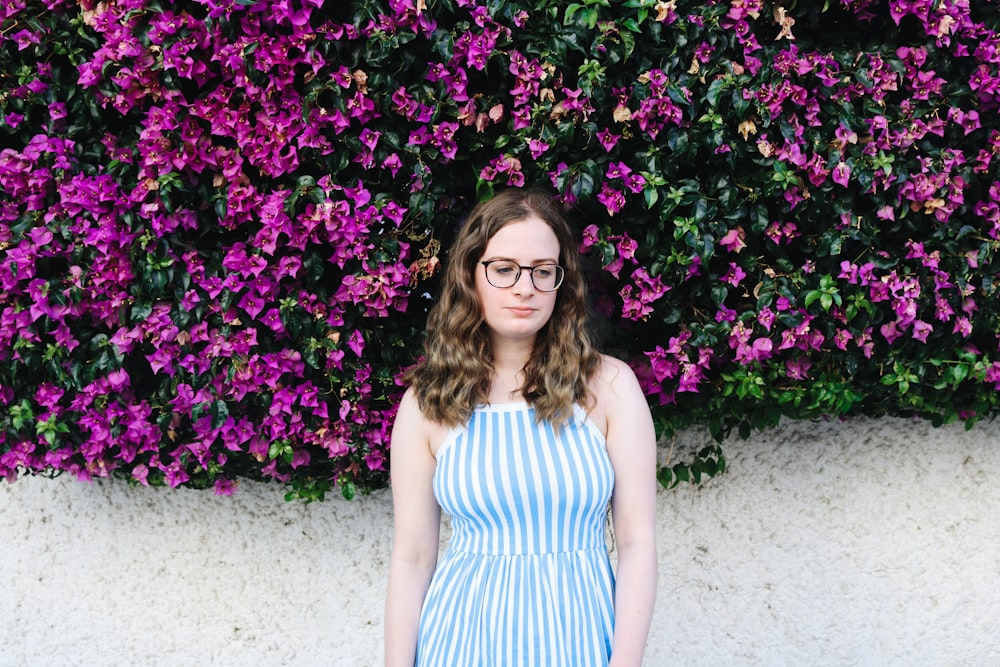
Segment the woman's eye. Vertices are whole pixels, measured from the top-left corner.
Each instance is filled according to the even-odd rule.
[[[553,274],[553,269],[537,267],[534,271],[535,276],[539,278],[544,279],[550,278]]]

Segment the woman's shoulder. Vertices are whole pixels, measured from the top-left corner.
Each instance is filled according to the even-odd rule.
[[[406,389],[400,400],[394,428],[407,433],[409,437],[413,437],[425,443],[434,455],[452,427],[430,419],[426,415],[422,409],[415,389],[411,386]]]
[[[649,442],[655,443],[655,434],[647,398],[637,377],[631,366],[623,360],[602,354],[602,361],[591,390],[595,405],[592,414],[605,433],[608,451],[615,457],[634,450],[636,443]]]
[[[588,416],[595,425],[606,435],[608,431],[609,418],[614,414],[620,413],[624,404],[636,400],[636,396],[643,400],[635,374],[627,363],[613,356],[601,354],[597,369],[588,384],[589,399],[586,408]]]
[[[599,400],[610,392],[616,395],[624,391],[630,393],[633,388],[639,386],[634,372],[630,366],[622,360],[606,354],[601,354],[598,367],[593,379],[591,390]]]

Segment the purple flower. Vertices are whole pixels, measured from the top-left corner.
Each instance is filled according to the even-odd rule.
[[[704,367],[701,363],[695,364],[688,362],[681,363],[681,370],[679,382],[677,390],[678,393],[684,392],[699,393],[698,385],[704,378]],[[708,351],[703,348],[703,351]]]
[[[773,242],[779,245],[784,241],[788,241],[798,236],[797,225],[793,222],[788,222],[782,223],[775,221],[770,224],[764,233]]]
[[[808,372],[811,367],[812,363],[807,357],[795,357],[797,358],[787,360],[785,365],[786,369],[786,375],[789,379],[798,380],[804,380],[808,379]]]
[[[348,346],[354,353],[357,357],[361,358],[365,347],[364,337],[359,330],[354,330],[348,340]]]
[[[832,178],[834,182],[844,187],[848,186],[851,174],[851,170],[847,163],[843,162],[839,162],[834,167],[832,174]]]
[[[725,276],[721,280],[728,283],[733,286],[738,286],[747,275],[740,265],[730,261],[729,266],[729,270]]]
[[[259,321],[276,333],[280,335],[285,333],[285,329],[281,318],[279,309],[272,307],[261,317]]]
[[[952,332],[961,334],[964,338],[968,338],[972,333],[973,328],[969,319],[963,315],[956,318]]]
[[[649,360],[655,378],[658,383],[676,377],[680,369],[680,364],[660,346],[656,346],[655,350],[644,352]]]
[[[640,267],[633,272],[631,277],[635,284],[625,285],[620,292],[623,302],[622,315],[628,319],[638,320],[646,318],[653,310],[651,304],[658,300],[670,290],[670,286],[665,285],[660,276],[651,276],[646,269]]]
[[[549,149],[550,145],[547,143],[537,139],[532,138],[528,140],[528,147],[532,158],[537,159]]]
[[[739,253],[742,249],[746,247],[745,238],[745,232],[742,227],[730,228],[718,243],[730,252]]]
[[[932,325],[926,322],[919,320],[915,320],[912,324],[912,330],[911,334],[912,338],[926,344],[927,337],[933,329]]]
[[[149,486],[148,478],[149,470],[147,466],[143,464],[137,464],[132,469],[131,474],[132,478],[138,481],[142,486]]]
[[[12,40],[17,44],[18,51],[23,51],[33,44],[40,44],[40,39],[39,35],[26,29],[22,29],[11,36]]]
[[[176,460],[164,468],[165,478],[166,482],[171,488],[175,488],[190,480],[190,476],[184,468],[183,464],[180,460]]]
[[[127,372],[123,369],[118,369],[109,373],[106,377],[109,388],[113,391],[119,392],[131,385],[131,380]]]
[[[935,294],[935,317],[940,321],[945,322],[951,319],[954,314],[954,311],[949,303],[939,294]]]
[[[861,348],[866,358],[870,359],[873,355],[874,351],[874,343],[871,336],[872,332],[872,328],[868,327],[862,333],[855,334],[854,339],[856,345]]]
[[[624,162],[613,162],[610,163],[606,172],[606,177],[610,179],[623,179],[630,175],[632,171]]]
[[[646,180],[641,174],[633,173],[626,178],[624,182],[627,189],[635,194],[642,192],[646,185]]]
[[[581,243],[580,247],[581,251],[593,246],[599,240],[599,231],[597,225],[591,224],[583,230]]]
[[[230,496],[236,491],[237,483],[230,479],[220,478],[215,481],[214,488],[214,494],[220,496]]]
[[[729,308],[723,304],[720,304],[719,309],[716,313],[714,320],[717,322],[731,322],[735,321],[737,313],[734,309]]]
[[[1000,361],[994,361],[986,370],[984,378],[984,382],[993,383],[995,389],[1000,391]]]
[[[903,334],[898,329],[895,320],[881,325],[880,332],[889,344],[891,344]]]
[[[770,331],[775,318],[774,312],[769,307],[764,307],[757,313],[757,321],[768,331]]]
[[[622,192],[609,186],[606,180],[602,185],[602,189],[597,196],[598,201],[604,205],[610,216],[613,216],[624,208],[626,201]]]
[[[737,362],[746,365],[770,358],[773,348],[773,342],[768,338],[762,337],[758,337],[751,342],[739,342],[734,345],[734,341],[730,339],[730,345],[735,347],[735,358]],[[734,328],[734,333],[736,332],[736,328]]]
[[[496,180],[500,174],[507,174],[507,185],[515,187],[522,187],[525,183],[520,160],[510,155],[505,154],[493,159],[480,173],[480,179],[492,182]]]
[[[598,140],[604,148],[606,152],[610,152],[621,138],[621,135],[612,133],[609,129],[606,128],[601,130],[597,133]]]
[[[638,248],[638,244],[635,240],[630,238],[626,233],[622,233],[620,236],[612,238],[617,238],[616,247],[621,258],[634,261],[635,257],[635,252]]]

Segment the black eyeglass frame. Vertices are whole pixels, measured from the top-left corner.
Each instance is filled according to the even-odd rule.
[[[500,289],[508,289],[516,285],[520,278],[523,270],[529,270],[529,278],[534,288],[541,292],[553,292],[558,290],[565,278],[565,268],[560,265],[553,263],[547,263],[534,266],[522,266],[511,260],[503,259],[494,259],[479,262],[484,266],[485,276],[489,284],[495,288]],[[496,262],[505,262],[517,267],[517,272],[513,280],[510,285],[502,286],[495,285],[490,279],[489,270],[489,265]],[[554,287],[550,289],[544,289],[538,286],[534,280],[534,270],[543,267],[552,267],[556,269],[558,274],[556,283]]]

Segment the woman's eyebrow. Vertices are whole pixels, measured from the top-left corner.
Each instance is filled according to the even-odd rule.
[[[543,264],[557,264],[559,260],[551,258],[532,259],[530,264],[526,264],[523,266],[533,266]],[[490,257],[484,257],[482,261],[509,261],[520,265],[518,260],[505,256],[497,255]]]

